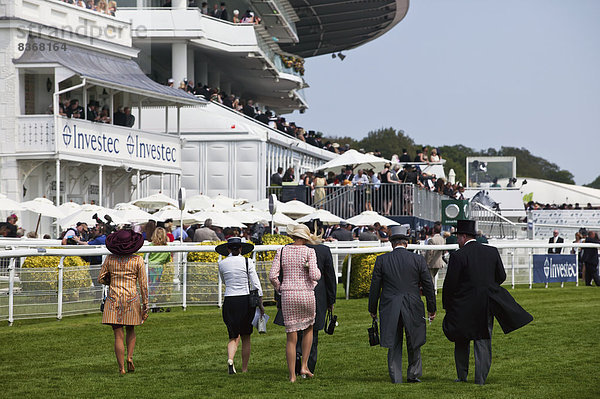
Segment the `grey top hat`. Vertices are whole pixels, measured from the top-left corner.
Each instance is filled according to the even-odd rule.
[[[409,234],[410,229],[410,225],[396,225],[391,227],[390,232],[390,239],[407,239]]]

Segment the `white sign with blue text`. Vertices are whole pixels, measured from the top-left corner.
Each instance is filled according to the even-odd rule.
[[[181,144],[178,138],[164,134],[149,133],[129,128],[100,123],[96,123],[83,120],[59,118],[57,140],[59,153],[63,153],[99,159],[107,159],[114,162],[121,162],[125,165],[141,169],[153,168],[180,169]]]

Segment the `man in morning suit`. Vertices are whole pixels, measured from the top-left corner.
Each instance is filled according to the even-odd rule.
[[[393,248],[392,252],[378,256],[374,266],[370,288],[368,309],[373,318],[377,318],[377,306],[379,301],[380,328],[380,346],[388,348],[388,370],[392,383],[402,383],[402,352],[403,330],[406,330],[408,361],[407,382],[411,383],[420,382],[419,378],[422,374],[422,364],[420,348],[426,342],[426,322],[424,306],[420,296],[420,285],[426,298],[428,315],[430,321],[434,319],[436,314],[436,302],[434,289],[430,274],[425,259],[420,255],[405,250],[408,243],[408,230],[406,226],[392,226],[390,240]]]
[[[443,287],[442,300],[446,315],[443,322],[443,330],[447,338],[456,343],[454,352],[457,375],[456,382],[466,382],[468,373],[470,341],[474,341],[475,383],[484,385],[491,365],[492,356],[491,349],[491,338],[494,316],[496,317],[505,334],[521,327],[533,320],[532,316],[524,310],[500,284],[507,278],[500,255],[496,248],[479,243],[475,239],[476,234],[475,221],[469,220],[458,220],[457,225],[457,239],[460,249],[450,253],[448,268]]]
[[[549,238],[549,242],[550,244],[555,243],[563,243],[564,241],[562,237],[559,237],[559,231],[555,229],[553,232],[553,236]],[[551,254],[559,254],[562,252],[562,248],[558,247],[560,248],[548,248],[548,253]]]
[[[316,313],[315,322],[313,326],[313,340],[308,362],[308,368],[313,373],[315,372],[317,357],[318,331],[323,329],[325,325],[326,312],[333,309],[336,300],[337,282],[337,277],[335,268],[334,268],[332,255],[329,247],[322,244],[307,244],[307,246],[314,249],[317,257],[317,265],[321,273],[321,277],[314,290],[316,303]],[[299,373],[302,351],[302,331],[298,331],[298,336],[296,350],[296,369]],[[283,315],[279,306],[278,312],[273,323],[283,326]],[[313,220],[307,224],[314,238],[315,225]],[[280,273],[280,279],[284,278]]]

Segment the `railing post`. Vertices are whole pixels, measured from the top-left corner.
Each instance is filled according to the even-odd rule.
[[[221,308],[222,306],[222,299],[223,301],[222,294],[222,281],[220,273],[219,273],[217,269],[218,281],[218,307]],[[218,262],[220,262],[223,256],[219,255],[218,260]]]
[[[9,326],[13,325],[14,317],[14,288],[15,270],[15,266],[16,260],[14,257],[10,259],[8,270],[9,270],[9,288],[8,311],[8,318]]]
[[[515,254],[516,248],[514,248],[513,251],[510,252],[511,256],[511,277],[512,289],[516,288],[515,287],[515,269],[514,265],[515,259]]]
[[[576,287],[580,286],[579,285],[579,253],[578,248],[575,248],[576,262]],[[585,276],[581,276],[584,278],[585,278]]]
[[[350,254],[348,254],[348,261],[347,272],[346,291],[346,300],[350,299],[349,298],[350,284],[351,266],[352,260],[352,255]]]
[[[60,320],[62,319],[63,303],[63,268],[65,256],[61,256],[58,267],[58,298],[57,315],[57,319]]]
[[[181,253],[182,257],[183,256],[182,262],[183,272],[182,280],[183,279],[182,300],[182,307],[184,311],[186,310],[187,306],[187,252]]]
[[[529,288],[532,289],[533,277],[533,269],[532,260],[533,250],[531,250],[530,249],[528,258],[529,272]]]

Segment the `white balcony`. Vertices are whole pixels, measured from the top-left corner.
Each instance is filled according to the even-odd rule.
[[[131,48],[131,26],[128,21],[57,0],[15,0],[12,8],[8,7],[8,13],[5,17],[16,20],[17,27],[24,31],[48,36],[59,39],[87,44],[98,44],[99,41]]]
[[[56,154],[59,158],[92,164],[129,167],[148,171],[170,173],[179,173],[181,162],[180,158],[181,150],[180,140],[177,136],[165,134],[148,132],[137,129],[100,123],[96,123],[80,119],[71,119],[64,117],[56,117],[49,115],[18,116],[18,131],[16,147],[16,155],[21,158],[32,158]]]

